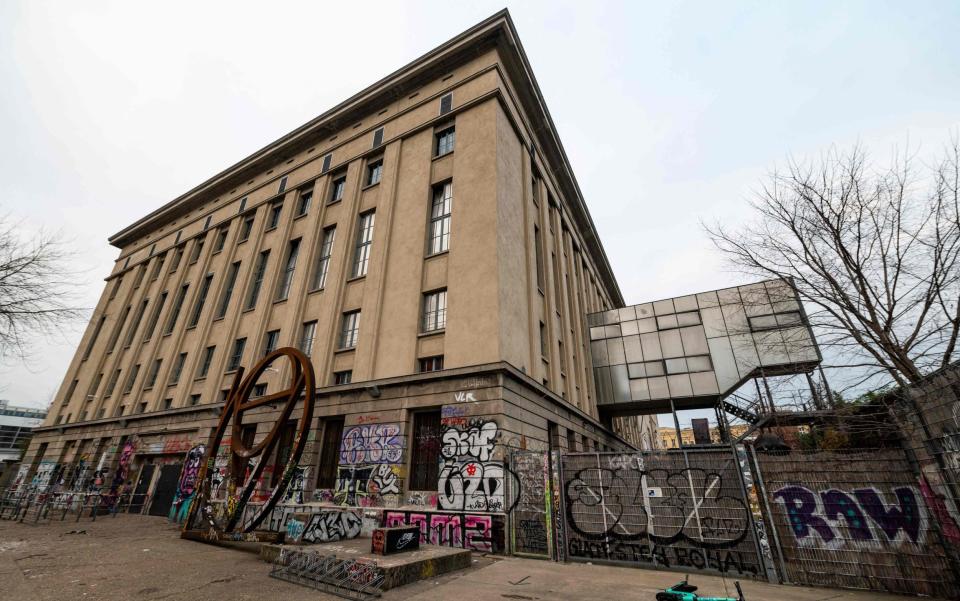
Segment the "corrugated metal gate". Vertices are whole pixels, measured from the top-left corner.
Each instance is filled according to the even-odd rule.
[[[646,452],[633,454],[599,453],[565,455],[561,457],[564,515],[563,525],[566,554],[570,561],[623,563],[636,566],[717,573],[743,578],[766,578],[756,539],[752,516],[747,502],[740,461],[730,447],[715,449]]]

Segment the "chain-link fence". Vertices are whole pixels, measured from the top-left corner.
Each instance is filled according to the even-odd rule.
[[[562,464],[567,555],[571,561],[604,561],[647,567],[710,572],[739,577],[766,578],[746,495],[740,460],[730,446],[717,449],[690,450],[629,454],[604,453],[563,455]]]

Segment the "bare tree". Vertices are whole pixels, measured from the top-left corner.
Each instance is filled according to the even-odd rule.
[[[25,359],[35,338],[59,334],[64,328],[83,316],[83,311],[71,305],[77,285],[76,274],[67,269],[66,260],[69,252],[60,236],[41,232],[31,236],[23,236],[22,224],[11,220],[8,216],[0,216],[0,360]]]
[[[791,278],[804,302],[824,353],[848,367],[862,367],[863,380],[882,374],[901,385],[919,380],[926,373],[958,359],[957,343],[960,321],[960,141],[955,135],[938,162],[931,166],[916,167],[914,158],[897,154],[888,168],[875,169],[860,146],[844,154],[834,149],[815,162],[789,162],[785,171],[773,171],[752,200],[757,219],[735,230],[719,225],[705,227],[716,245],[740,269],[754,276]]]

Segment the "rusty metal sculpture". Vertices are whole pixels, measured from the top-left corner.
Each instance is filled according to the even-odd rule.
[[[256,364],[248,376],[243,380],[243,368],[238,369],[223,408],[218,426],[211,436],[198,478],[199,488],[184,523],[181,537],[208,542],[231,541],[262,542],[275,542],[282,539],[282,533],[255,531],[282,497],[295,471],[304,448],[311,422],[315,397],[315,375],[310,360],[299,350],[288,347],[273,351]],[[303,398],[302,411],[289,458],[283,468],[282,477],[262,506],[245,519],[245,510],[269,458],[277,446],[280,432],[291,416],[302,394]],[[277,402],[283,404],[274,426],[265,438],[257,444],[248,447],[241,437],[243,413]],[[290,359],[292,370],[289,388],[272,394],[249,399],[259,378],[281,356]],[[224,477],[215,465],[216,456],[228,427],[231,427],[230,460],[224,484],[227,488],[226,499],[213,501],[213,479]],[[250,460],[256,460],[252,469]]]

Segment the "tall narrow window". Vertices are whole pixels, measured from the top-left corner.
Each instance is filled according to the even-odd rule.
[[[164,291],[160,296],[152,313],[149,321],[144,333],[144,341],[150,340],[152,337],[168,295],[168,291]]]
[[[454,150],[455,136],[455,127],[449,127],[435,134],[435,156],[439,157],[448,154]]]
[[[134,338],[135,334],[138,329],[143,317],[149,303],[149,299],[145,299],[141,304],[138,309],[130,328],[129,328],[124,345],[125,348],[130,347]]]
[[[284,192],[285,191],[288,178],[287,176],[283,176],[280,181],[278,186],[278,190],[277,193],[280,194]]]
[[[137,270],[137,273],[134,282],[133,288],[135,289],[139,288],[142,283],[146,270],[146,264],[141,264]]]
[[[118,292],[123,280],[123,276],[122,275],[115,278],[111,291],[110,295],[108,300],[113,300],[117,296]]]
[[[185,245],[180,245],[175,249],[173,258],[171,262],[170,273],[176,272],[178,268],[184,254],[185,250]]]
[[[207,376],[215,351],[216,347],[215,345],[206,347],[198,372],[197,378],[203,378]]]
[[[536,225],[534,228],[534,241],[536,257],[536,274],[538,289],[542,292],[544,288],[544,275],[543,254],[540,230]]]
[[[192,264],[196,263],[199,259],[204,245],[204,238],[198,238],[195,242],[192,250],[190,258],[189,263]]]
[[[222,251],[225,245],[229,232],[229,226],[224,226],[219,229],[217,235],[215,242],[214,249],[215,253]]]
[[[339,453],[344,425],[344,418],[333,418],[324,420],[323,438],[318,471],[317,489],[331,489],[335,486],[339,461]]]
[[[330,168],[332,159],[332,154],[328,154],[323,157],[321,171],[322,174],[327,172]]]
[[[307,357],[311,356],[317,325],[317,321],[311,321],[303,324],[303,327],[300,344],[300,349]]]
[[[116,369],[108,381],[106,388],[104,392],[104,398],[109,398],[112,394],[118,381],[121,374],[122,369]]]
[[[435,254],[449,250],[450,225],[452,206],[452,182],[447,182],[434,188],[431,212],[429,254]]]
[[[168,385],[176,385],[179,381],[182,370],[188,354],[184,352],[178,355],[168,381]]]
[[[156,280],[159,276],[166,258],[166,253],[163,253],[156,257],[151,275],[151,281]]]
[[[188,325],[189,328],[195,327],[199,321],[213,277],[213,274],[207,274],[203,279]]]
[[[90,401],[95,397],[98,390],[103,377],[103,373],[99,373],[94,379],[91,384],[90,388],[88,390],[86,401]]]
[[[409,491],[436,491],[439,473],[439,465],[441,442],[440,411],[432,411],[431,412],[415,413],[413,421],[413,435],[410,443],[412,447]]]
[[[325,285],[334,242],[336,229],[334,225],[324,229],[320,250],[318,256],[311,289],[322,289]]]
[[[446,304],[446,290],[441,290],[424,294],[422,328],[422,333],[431,332],[444,329],[446,324],[446,313],[447,309]]]
[[[241,263],[239,261],[232,264],[229,269],[221,299],[214,319],[221,319],[226,315],[233,292]]]
[[[269,250],[263,250],[258,257],[258,262],[255,267],[254,274],[247,297],[245,308],[247,310],[253,309],[256,305],[261,287],[264,279],[270,252]]]
[[[75,379],[71,383],[62,401],[62,405],[67,405],[72,399],[74,393],[79,381]]]
[[[126,383],[124,387],[123,394],[129,394],[133,388],[141,366],[140,364],[135,364],[127,378]]]
[[[383,166],[383,161],[381,159],[368,163],[367,170],[366,185],[371,186],[377,184],[381,181]]]
[[[146,389],[152,388],[155,384],[162,364],[162,359],[156,359],[153,364],[147,378],[145,385]]]
[[[243,220],[238,238],[238,242],[243,242],[249,239],[255,220],[255,213],[252,212],[245,216]]]
[[[278,284],[275,300],[283,300],[288,298],[292,283],[300,246],[301,239],[298,238],[289,242],[286,262]]]
[[[263,356],[265,356],[277,349],[279,340],[280,330],[271,330],[266,333],[264,343]]]
[[[357,343],[359,328],[360,310],[354,311],[343,313],[341,331],[340,335],[339,348],[344,349],[355,348]]]
[[[367,273],[373,237],[375,216],[375,212],[371,211],[361,215],[359,220],[353,267],[351,275],[355,277],[365,276]]]
[[[374,138],[372,147],[375,148],[383,144],[383,140],[384,132],[384,128],[381,127],[374,131]]]
[[[298,196],[296,212],[296,216],[302,216],[308,213],[313,193],[313,188],[312,184],[308,187],[300,189]]]
[[[121,332],[125,325],[126,321],[132,307],[127,306],[122,313],[120,320],[117,323],[117,325],[111,336],[110,340],[107,347],[109,352],[113,351],[119,339]]]
[[[553,273],[555,301],[555,307],[558,314],[561,313],[562,303],[562,298],[560,276],[560,265],[557,259],[556,254],[552,252],[551,257],[553,269]]]
[[[340,175],[334,179],[331,185],[331,190],[328,204],[332,204],[341,201],[344,195],[346,180],[346,175]]]
[[[184,284],[178,292],[164,331],[164,334],[170,334],[175,327],[189,288],[189,284]]]
[[[89,340],[85,349],[82,359],[82,361],[86,361],[89,357],[96,342],[99,336],[106,319],[106,315],[103,315],[97,323]]]
[[[279,201],[273,203],[270,207],[268,218],[267,227],[268,230],[276,228],[278,226],[283,207],[283,201]]]
[[[240,366],[242,359],[246,341],[245,337],[236,339],[230,358],[227,369],[229,371],[235,371]]]
[[[544,359],[548,357],[549,351],[547,341],[546,325],[542,322],[539,322],[539,335],[541,355]]]

